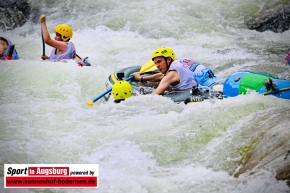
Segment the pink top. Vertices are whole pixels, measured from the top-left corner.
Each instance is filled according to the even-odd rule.
[[[192,89],[193,86],[198,86],[198,84],[202,86],[210,86],[218,82],[219,80],[220,79],[216,78],[212,71],[208,68],[203,65],[202,65],[195,61],[190,59],[179,59],[172,62],[169,68],[169,71],[174,70],[179,74],[180,78],[180,83],[176,85],[171,85],[172,89],[179,90],[188,90]]]
[[[57,61],[65,59],[75,59],[76,55],[76,50],[74,46],[71,42],[66,42],[68,46],[66,50],[63,54],[56,54],[56,48],[52,48],[54,49],[51,52],[51,56],[50,54],[49,60],[53,61]]]

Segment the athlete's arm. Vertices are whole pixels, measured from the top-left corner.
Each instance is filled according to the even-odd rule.
[[[159,94],[157,95],[163,94],[168,87],[172,84],[178,84],[180,82],[180,78],[178,73],[175,71],[170,71],[165,74],[167,75],[163,77],[159,85],[153,93],[154,94]]]
[[[51,39],[51,38],[48,31],[46,23],[46,16],[42,14],[39,19],[40,19],[42,29],[42,33],[44,41],[44,42],[50,46],[55,48],[63,52],[66,51],[67,48],[67,44],[66,43],[61,41],[57,41],[53,39]]]
[[[159,72],[160,73],[158,73],[151,75],[147,76],[143,76],[142,82],[143,81],[149,81],[156,82],[161,80],[164,76],[163,74]],[[137,72],[134,73],[130,75],[135,77],[133,78],[138,81],[141,81],[141,75]]]

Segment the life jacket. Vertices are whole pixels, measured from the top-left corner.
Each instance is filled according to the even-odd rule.
[[[15,44],[14,46],[11,41],[5,37],[4,39],[4,37],[0,37],[0,41],[1,40],[5,41],[8,45],[8,47],[4,52],[4,54],[1,58],[0,56],[0,60],[18,60],[19,58],[18,54],[15,48]]]
[[[210,69],[203,65],[193,60],[189,59],[180,59],[172,62],[169,68],[169,71],[174,70],[178,73],[180,77],[180,81],[179,84],[175,85],[171,85],[172,89],[179,90],[188,90],[192,89],[193,86],[199,86],[197,85],[206,86],[211,86],[217,83],[219,80],[213,73]]]
[[[65,52],[61,54],[56,54],[56,48],[53,48],[51,52],[51,54],[49,58],[49,60],[53,61],[57,61],[65,59],[75,59],[76,55],[76,50],[73,44],[74,43],[68,42],[65,43],[68,45],[68,46]]]

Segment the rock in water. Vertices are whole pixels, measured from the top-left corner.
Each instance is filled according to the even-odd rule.
[[[290,130],[286,128],[288,128],[290,121],[281,123],[274,122],[266,126],[265,132],[252,144],[250,151],[248,151],[248,154],[245,154],[244,159],[245,164],[239,168],[239,172],[235,174],[237,178],[240,174],[248,172],[250,174],[254,173],[260,169],[265,169],[270,171],[274,174],[276,174],[276,180],[285,180],[290,187]],[[285,114],[285,119],[287,116]]]
[[[290,29],[290,5],[285,6],[281,5],[277,7],[272,9],[261,12],[257,14],[251,18],[245,21],[245,23],[249,29],[256,30],[260,32],[267,31],[265,30],[270,30],[276,33],[281,33]]]
[[[23,25],[29,20],[31,11],[30,3],[26,0],[20,0],[22,1],[16,0],[4,0],[0,1],[0,26],[2,30],[10,30],[14,29]]]

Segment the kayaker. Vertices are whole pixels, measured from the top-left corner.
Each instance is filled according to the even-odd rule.
[[[290,67],[290,49],[288,53],[288,54],[285,58],[285,59]]]
[[[159,78],[160,82],[158,86],[152,94],[163,94],[166,89],[170,87],[174,90],[191,90],[194,86],[197,87],[198,85],[210,87],[216,84],[219,80],[210,69],[203,65],[191,59],[185,59],[187,58],[180,59],[176,59],[174,51],[168,47],[162,47],[164,48],[159,48],[154,51],[152,55],[152,59],[157,67],[159,69],[160,73],[149,76],[142,76],[138,73],[130,74],[137,80],[141,82],[146,81],[155,81]]]
[[[19,58],[18,54],[15,48],[15,47],[9,39],[5,37],[0,37],[0,60],[18,60]]]
[[[75,59],[76,55],[76,50],[74,44],[68,41],[72,38],[73,34],[72,28],[68,25],[64,24],[61,24],[55,27],[54,32],[55,30],[55,37],[56,38],[52,39],[51,38],[48,31],[46,23],[46,15],[42,14],[39,19],[40,19],[42,30],[42,35],[45,43],[53,48],[49,57],[45,55],[40,56],[43,60],[48,59],[52,61],[57,61],[65,59]]]

